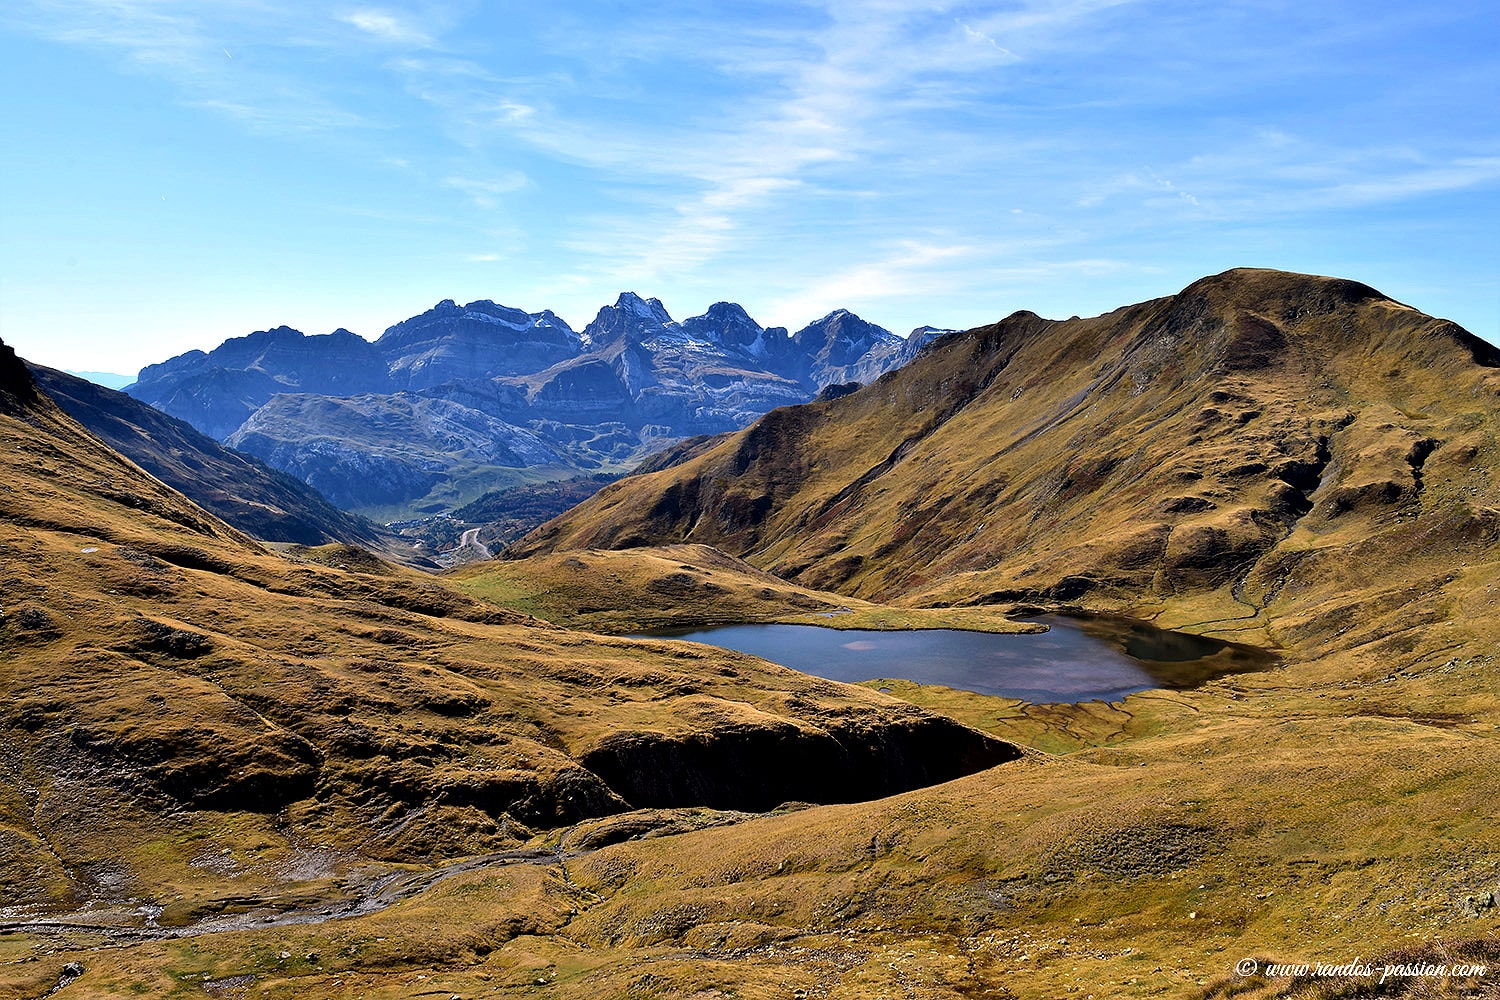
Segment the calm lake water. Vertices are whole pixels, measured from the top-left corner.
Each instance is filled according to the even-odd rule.
[[[1049,625],[1047,633],[1015,635],[939,629],[904,631],[838,630],[806,625],[750,624],[654,633],[649,637],[682,639],[746,652],[818,677],[847,682],[896,678],[1042,703],[1119,699],[1132,692],[1154,688],[1187,689],[1224,674],[1270,668],[1278,661],[1275,655],[1259,648],[1158,629],[1144,622],[1121,618],[1045,616],[1029,619]]]

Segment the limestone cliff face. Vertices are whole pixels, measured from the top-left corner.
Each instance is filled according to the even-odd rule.
[[[311,337],[284,326],[226,341],[211,352],[194,351],[143,369],[135,383],[125,389],[129,394],[193,425],[200,431],[222,442],[254,412],[279,392],[308,392],[335,396],[384,391],[391,387],[384,360],[373,345],[347,330]]]
[[[461,379],[484,379],[535,372],[579,353],[580,338],[566,323],[550,311],[531,314],[481,299],[461,307],[446,299],[431,310],[389,328],[374,345],[384,359],[392,384],[399,389],[419,390]]]
[[[168,372],[161,379],[143,383],[139,380],[125,390],[138,399],[187,423],[216,440],[225,441],[261,406],[287,387],[272,376],[260,370],[241,370],[212,366],[203,368]]]
[[[451,469],[476,466],[524,467],[564,462],[556,449],[536,433],[449,400],[401,393],[337,398],[304,394],[280,394],[250,417],[227,443],[303,479],[341,507],[397,505],[425,494],[449,478]]]
[[[530,398],[532,409],[543,418],[569,423],[598,423],[605,422],[638,423],[634,397],[614,366],[602,359],[586,358],[551,370]]]

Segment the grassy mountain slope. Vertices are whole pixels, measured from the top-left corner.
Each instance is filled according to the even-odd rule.
[[[1463,562],[1487,559],[1500,527],[1489,471],[1496,455],[1497,352],[1453,325],[1433,319],[1353,282],[1261,271],[1236,271],[1198,282],[1179,294],[1086,320],[1055,322],[1020,313],[995,326],[950,336],[905,368],[846,398],[774,412],[715,449],[675,468],[622,481],[518,543],[515,553],[688,541],[714,545],[798,583],[862,597],[918,603],[1074,603],[1146,614],[1216,632],[1271,629],[1290,646],[1331,639],[1327,600],[1348,604],[1344,644],[1368,637],[1383,608],[1415,623],[1411,602],[1448,606],[1446,577]],[[1339,601],[1358,565],[1360,593]],[[1353,603],[1374,599],[1376,606],[1354,616]]]
[[[835,629],[953,627],[992,632],[1040,631],[1039,625],[1018,622],[988,609],[917,609],[893,607],[795,586],[711,547],[700,545],[674,545],[626,550],[581,550],[518,561],[490,560],[471,562],[447,576],[445,582],[466,594],[581,629],[616,634],[682,627],[753,622],[778,622],[821,625]]]
[[[187,424],[129,396],[39,365],[28,368],[42,389],[71,416],[145,470],[246,533],[263,540],[311,545],[338,542],[380,546],[384,540],[373,522],[338,509],[301,481],[271,468],[252,457],[226,448]]]

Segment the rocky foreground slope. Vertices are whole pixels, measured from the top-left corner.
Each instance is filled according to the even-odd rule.
[[[449,510],[492,488],[625,466],[672,439],[737,429],[776,406],[807,401],[827,385],[869,380],[909,359],[935,333],[926,327],[904,340],[841,309],[796,332],[760,326],[738,304],[718,302],[702,315],[675,322],[660,302],[626,292],[579,333],[550,311],[531,314],[483,300],[460,306],[449,300],[390,328],[372,344],[345,330],[311,338],[286,326],[227,341],[210,352],[194,351],[144,369],[128,392],[210,435],[304,480],[343,508],[384,512]]]

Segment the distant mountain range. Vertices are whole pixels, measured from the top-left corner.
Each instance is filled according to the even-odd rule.
[[[811,401],[826,387],[872,380],[906,362],[941,331],[924,326],[905,339],[840,309],[791,334],[783,327],[762,327],[737,303],[719,302],[702,315],[674,321],[660,301],[625,291],[580,333],[548,309],[534,314],[483,300],[461,306],[450,300],[390,328],[374,343],[344,329],[313,337],[285,326],[226,341],[210,352],[193,351],[145,368],[127,392],[218,440],[306,481],[342,508],[383,516],[443,512],[494,489],[624,467],[680,438],[737,430],[777,406]]]

